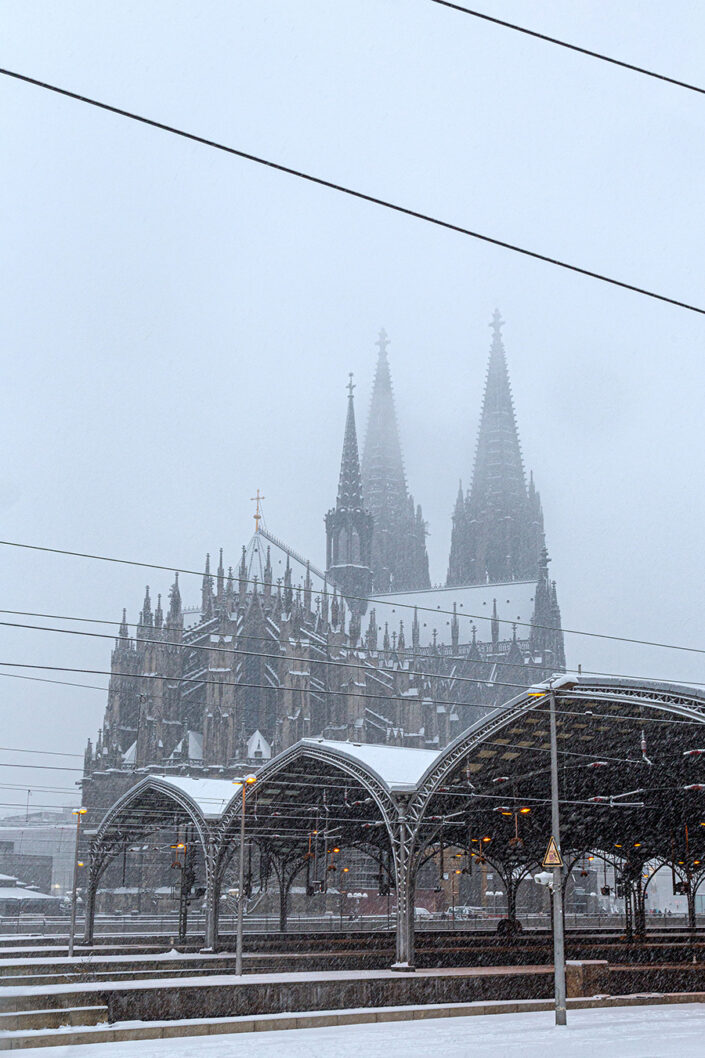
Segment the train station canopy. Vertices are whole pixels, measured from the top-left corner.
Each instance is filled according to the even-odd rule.
[[[340,844],[380,849],[392,843],[402,813],[409,832],[409,853],[437,842],[482,851],[488,856],[540,862],[551,834],[549,709],[552,688],[555,704],[562,848],[576,855],[598,849],[622,859],[674,858],[677,864],[697,868],[705,861],[705,690],[680,685],[636,680],[558,676],[488,713],[441,751],[306,738],[271,759],[256,774],[256,782],[246,790],[248,835],[280,852],[300,846],[314,833],[324,831]],[[133,838],[137,831],[187,822],[194,825],[203,843],[220,845],[236,843],[241,807],[241,786],[228,779],[150,773],[130,788],[106,814],[95,837],[110,844]]]

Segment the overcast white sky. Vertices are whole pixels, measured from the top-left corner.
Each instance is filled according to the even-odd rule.
[[[262,488],[269,528],[320,565],[324,562],[323,514],[335,499],[348,370],[356,372],[359,433],[365,421],[379,327],[386,326],[410,487],[429,521],[432,579],[444,580],[457,478],[469,481],[493,308],[501,308],[523,450],[541,493],[565,626],[702,647],[704,318],[599,284],[344,197],[4,78],[0,84],[3,370],[1,401],[0,534],[5,539],[197,568],[221,545],[232,565],[253,527],[251,495]],[[696,304],[705,304],[702,265],[705,102],[702,98],[417,0],[101,1],[2,0],[2,65],[450,220]],[[483,0],[482,10],[698,84],[705,69],[705,12],[698,2]],[[170,576],[0,547],[0,596],[3,608],[114,620],[124,604],[135,619],[146,583],[166,593]],[[105,694],[0,677],[4,745],[79,752],[101,723]],[[568,660],[585,668],[702,681],[703,656],[568,636]],[[110,642],[3,628],[0,660],[105,669]],[[3,767],[3,783],[69,789],[74,773]],[[72,795],[35,790],[33,803],[71,803]],[[0,790],[2,803],[25,803],[24,790]],[[195,600],[199,585],[184,578],[184,596]],[[101,686],[107,679],[58,675]]]

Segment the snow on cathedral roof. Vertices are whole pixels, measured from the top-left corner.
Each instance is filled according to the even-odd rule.
[[[375,608],[379,632],[383,632],[386,621],[390,632],[399,630],[399,622],[403,620],[406,643],[410,643],[414,609],[418,608],[420,646],[430,646],[433,641],[433,629],[437,631],[438,644],[451,644],[452,607],[456,606],[459,622],[459,643],[471,642],[473,624],[477,630],[477,639],[481,642],[491,642],[491,621],[495,599],[500,622],[498,639],[506,641],[512,638],[511,624],[502,622],[530,622],[533,614],[536,585],[535,581],[514,581],[505,583],[493,583],[393,593],[371,596],[368,607]],[[528,639],[528,630],[520,625],[517,630],[518,639]]]
[[[270,553],[273,591],[277,589],[277,583],[280,579],[283,585],[288,561],[291,573],[291,583],[293,591],[304,587],[307,571],[310,575],[313,605],[315,610],[315,601],[317,596],[323,597],[324,587],[328,594],[328,603],[330,608],[334,590],[331,584],[326,585],[324,572],[264,527],[260,527],[252,536],[245,548],[245,560],[248,592],[253,591],[253,582],[256,577],[260,593],[264,582],[268,548]],[[203,618],[200,605],[184,605],[185,628],[192,628],[199,624]],[[233,566],[233,575],[237,589],[239,564],[240,558],[238,553],[237,561]],[[346,605],[346,626],[350,616],[349,610]],[[345,602],[339,597],[339,604]]]
[[[294,592],[299,586],[303,587],[308,569],[310,575],[313,599],[325,590],[329,593],[328,604],[332,601],[333,588],[332,584],[326,584],[324,572],[311,563],[287,544],[275,536],[267,528],[260,528],[252,537],[246,548],[247,575],[250,580],[248,590],[252,588],[251,580],[256,576],[261,586],[267,559],[267,551],[269,547],[272,572],[272,582],[275,587],[279,578],[283,581],[288,562],[291,572],[291,581]]]

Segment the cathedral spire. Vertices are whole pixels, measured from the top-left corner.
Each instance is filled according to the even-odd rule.
[[[182,621],[182,607],[178,576],[178,572],[176,572],[174,582],[169,593],[169,608],[167,621],[168,627],[174,627]]]
[[[376,611],[373,607],[370,611],[369,620],[366,636],[366,645],[368,650],[373,651],[377,650],[377,632]]]
[[[453,518],[453,533],[448,575],[448,585],[535,579],[538,572],[538,551],[543,541],[543,524],[539,501],[532,480],[527,488],[502,334],[503,320],[496,309],[490,324],[492,335],[475,455],[472,482],[467,499],[458,498]]]
[[[393,390],[387,350],[389,343],[386,332],[382,328],[377,343],[378,353],[362,461],[362,480],[364,496],[374,520],[372,547],[372,563],[375,591],[406,590],[429,587],[425,541],[425,528],[421,514],[418,525],[414,511],[409,509],[409,499],[394,401]]]
[[[462,584],[466,578],[466,572],[467,560],[466,556],[467,546],[467,532],[465,512],[465,499],[461,479],[452,518],[452,524],[451,545],[447,581],[448,585],[455,585]]]
[[[348,399],[346,420],[337,499],[337,509],[342,510],[359,510],[363,509],[362,483],[359,459],[353,396],[354,387],[352,372],[349,376],[350,380],[347,386],[348,394]]]
[[[223,599],[225,584],[225,574],[223,562],[223,548],[219,548],[219,563],[217,571],[217,596],[219,601]]]
[[[360,614],[365,612],[372,585],[372,573],[370,565],[373,519],[369,511],[364,509],[355,420],[352,375],[350,375],[346,419],[340,475],[336,506],[326,514],[327,560],[327,576],[329,581],[338,587],[345,597],[352,612]]]
[[[241,559],[238,572],[238,582],[239,604],[242,608],[245,604],[248,588],[248,574],[246,549],[245,545],[242,545]]]
[[[153,619],[151,606],[150,591],[149,586],[146,586],[141,616],[143,625],[148,626],[153,626]]]
[[[210,573],[210,554],[208,552],[206,558],[204,575],[202,581],[202,613],[204,617],[212,615],[213,605],[213,579]]]
[[[526,495],[526,483],[506,359],[501,330],[504,322],[496,309],[491,323],[492,337],[479,429],[470,499],[483,504],[493,501],[503,506],[525,500]]]
[[[378,354],[362,460],[362,469],[366,498],[372,510],[384,505],[387,491],[391,489],[406,497],[406,480],[396,415],[387,349],[389,341],[383,328],[377,342]]]
[[[415,605],[414,609],[412,627],[412,644],[414,651],[418,650],[420,643],[420,628],[418,614],[418,609]]]
[[[312,590],[312,583],[310,567],[310,562],[307,560],[306,567],[306,571],[304,585],[304,608],[307,614],[311,612]]]
[[[289,554],[287,552],[287,561],[284,579],[284,589],[283,602],[284,612],[288,614],[291,613],[293,602],[292,573],[291,570]]]
[[[149,586],[146,586],[142,610],[140,611],[137,629],[137,638],[141,639],[148,638],[147,632],[153,628],[154,622],[151,606],[150,591]]]
[[[269,598],[271,594],[273,578],[273,574],[271,562],[271,548],[268,544],[266,554],[266,561],[264,573],[265,596]]]

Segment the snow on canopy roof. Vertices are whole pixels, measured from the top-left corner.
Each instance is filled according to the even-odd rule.
[[[437,631],[439,643],[450,644],[452,612],[455,603],[459,619],[459,643],[471,642],[473,625],[477,626],[477,639],[482,642],[491,642],[491,621],[495,599],[499,621],[510,622],[530,622],[533,616],[536,581],[515,581],[505,583],[492,583],[375,595],[370,598],[369,605],[376,608],[378,631],[383,632],[385,621],[389,624],[390,633],[398,629],[400,619],[404,624],[406,641],[410,643],[414,609],[418,606],[418,617],[421,646],[430,646],[433,640],[433,629]],[[500,626],[500,640],[511,640],[511,625],[503,622]],[[519,638],[526,638],[527,630],[518,628]],[[439,610],[437,616],[428,610]]]
[[[362,744],[324,739],[309,738],[300,740],[302,745],[322,746],[358,761],[378,775],[389,789],[413,788],[439,755],[438,751],[374,744]]]
[[[197,805],[204,818],[209,819],[217,819],[221,817],[226,807],[242,786],[227,779],[198,778],[185,776],[153,775],[159,782],[188,795]]]
[[[58,898],[47,894],[17,886],[8,887],[4,886],[0,886],[0,900],[26,901],[37,900],[58,900]]]

